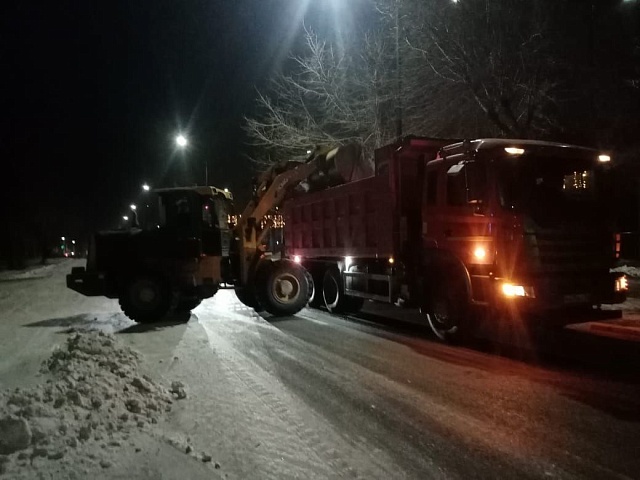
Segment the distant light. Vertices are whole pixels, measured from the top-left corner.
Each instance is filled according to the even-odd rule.
[[[147,192],[150,191],[150,186],[146,183],[142,185],[142,187],[143,191]]]
[[[131,204],[130,207],[130,209],[135,211],[137,208],[138,207],[134,204]]]
[[[227,193],[229,193],[229,189],[228,188],[224,188],[224,192]]]
[[[520,155],[524,153],[524,149],[515,147],[506,147],[505,150],[508,153],[514,155]]]
[[[61,240],[64,241],[65,241],[65,237],[63,236],[61,236]]]
[[[72,250],[71,255],[74,256],[75,254],[74,250],[73,252]]]
[[[393,257],[389,257],[388,262],[390,263],[388,264],[393,264],[395,263],[395,259]]]
[[[122,218],[124,221],[128,221],[129,219],[129,217],[125,215],[125,216],[122,217]]]
[[[307,155],[310,155],[312,152],[313,151],[309,149],[306,151]]]
[[[76,243],[76,241],[74,240],[72,240],[72,244],[75,245]]]
[[[600,156],[599,154],[598,160],[601,162],[609,162],[611,161],[611,157],[610,156],[605,154],[601,154]]]
[[[176,137],[176,144],[180,147],[186,147],[188,142],[186,137],[184,135],[180,134]]]
[[[295,255],[293,259],[295,263],[296,263],[300,264],[301,262],[301,256],[299,255]]]

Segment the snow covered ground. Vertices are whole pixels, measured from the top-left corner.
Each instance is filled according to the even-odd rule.
[[[51,264],[49,265],[40,265],[22,270],[8,270],[0,271],[0,282],[5,281],[27,280],[31,279],[44,278],[50,276],[56,265]]]
[[[135,324],[125,317],[114,300],[84,297],[66,288],[64,274],[83,262],[69,260],[27,280],[0,282],[0,473],[0,479],[126,479],[265,479],[514,478],[556,476],[563,478],[602,478],[602,472],[629,477],[640,468],[636,450],[637,424],[623,414],[638,411],[638,388],[607,379],[603,381],[538,369],[463,348],[443,346],[425,339],[413,330],[411,335],[306,309],[294,318],[267,321],[235,300],[232,290],[222,291],[198,307],[187,323]]]

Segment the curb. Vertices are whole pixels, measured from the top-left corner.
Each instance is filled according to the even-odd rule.
[[[607,332],[616,333],[628,337],[632,338],[633,340],[640,341],[640,327],[629,327],[613,324],[594,322],[589,325],[589,330]]]

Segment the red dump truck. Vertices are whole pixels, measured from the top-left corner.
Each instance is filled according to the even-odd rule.
[[[284,204],[285,232],[285,255],[303,265],[313,277],[314,289],[310,304],[334,312],[356,312],[367,299],[421,309],[434,333],[445,341],[471,332],[477,310],[506,312],[514,320],[530,318],[564,324],[593,315],[609,315],[598,307],[625,301],[627,278],[609,271],[615,260],[614,230],[609,179],[610,156],[592,149],[549,142],[502,139],[483,139],[459,142],[421,137],[409,137],[375,151],[375,171],[366,178],[305,193],[298,193]]]

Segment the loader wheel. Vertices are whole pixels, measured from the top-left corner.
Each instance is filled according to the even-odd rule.
[[[362,307],[364,303],[364,299],[356,297],[347,296],[344,292],[344,286],[341,274],[336,267],[331,267],[325,272],[322,284],[322,295],[326,308],[332,313],[357,313]]]
[[[257,277],[256,289],[258,300],[265,310],[275,316],[283,316],[294,315],[307,305],[310,295],[310,286],[306,270],[299,264],[286,260],[281,260],[264,267],[262,274]]]
[[[178,311],[190,311],[198,307],[203,300],[196,298],[181,298],[178,302],[176,309]]]
[[[120,296],[119,301],[121,308],[127,317],[136,322],[141,323],[149,323],[161,320],[164,317],[172,310],[174,296],[168,283],[158,276],[150,275],[142,275],[132,279],[125,287]]]
[[[253,309],[258,312],[262,311],[263,309],[256,297],[256,295],[252,288],[246,287],[235,287],[234,289],[236,296],[241,303],[248,307]]]

